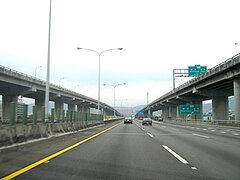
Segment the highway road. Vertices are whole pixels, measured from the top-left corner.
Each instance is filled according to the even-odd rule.
[[[176,124],[154,121],[153,126],[142,126],[140,120],[134,120],[134,124],[123,124],[123,121],[95,128],[89,131],[82,131],[73,135],[63,137],[31,144],[24,148],[24,144],[18,154],[12,149],[12,159],[7,161],[2,155],[0,163],[5,170],[0,171],[5,174],[0,177],[10,178],[11,174],[17,179],[66,179],[70,180],[75,179],[134,179],[138,180],[145,179],[175,179],[180,180],[195,179],[240,180],[240,129],[224,127],[190,124]],[[12,169],[10,174],[6,167],[14,163],[14,157],[27,151],[31,151],[31,155],[32,163],[28,162],[29,166],[19,171]],[[20,169],[24,167],[24,163],[20,162],[19,158],[15,157],[18,159],[17,163],[22,165]],[[9,152],[2,150],[3,155],[7,156]],[[65,152],[61,152],[60,150],[70,146]],[[43,153],[46,149],[48,146],[49,152]],[[76,147],[71,147],[72,144],[76,144]],[[38,161],[33,159],[37,156]],[[23,162],[26,158],[22,158]],[[59,147],[54,149],[54,146]],[[27,155],[22,154],[23,157]],[[9,173],[9,177],[6,177]]]

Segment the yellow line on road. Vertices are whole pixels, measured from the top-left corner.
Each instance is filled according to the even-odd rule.
[[[114,128],[120,124],[121,123],[119,123],[98,133],[77,143],[62,150],[45,158],[38,161],[19,170],[7,176],[2,178],[1,180],[8,180],[18,176],[38,166],[44,163],[49,161],[54,158],[72,149],[90,140],[108,131]]]

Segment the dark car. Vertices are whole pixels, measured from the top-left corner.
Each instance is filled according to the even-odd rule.
[[[143,118],[142,122],[142,126],[143,125],[147,124],[152,126],[152,119],[150,118]]]
[[[131,123],[132,125],[133,121],[133,118],[131,117],[125,117],[124,120],[124,124],[129,123]]]

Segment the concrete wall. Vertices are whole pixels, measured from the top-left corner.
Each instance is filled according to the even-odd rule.
[[[26,124],[28,125],[21,124],[17,124],[13,126],[9,125],[2,125],[0,131],[0,147],[2,146],[9,145],[33,139],[48,137],[61,133],[69,132],[73,132],[87,127],[95,125],[105,123],[102,121],[79,121],[81,122],[67,123],[69,122],[58,123],[34,124]]]

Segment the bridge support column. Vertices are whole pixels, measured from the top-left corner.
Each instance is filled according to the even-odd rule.
[[[64,102],[63,104],[62,100],[57,100],[53,101],[55,102],[55,112],[57,119],[58,123],[59,121],[64,119],[64,112],[63,114],[64,106]]]
[[[234,82],[234,108],[235,116],[235,120],[240,120],[240,79],[238,78],[239,79],[235,79]]]
[[[90,108],[86,106],[77,105],[78,112],[79,111],[89,113],[90,113]]]
[[[163,119],[166,120],[168,119],[168,109],[165,105],[165,107],[163,107],[162,112]]]
[[[37,119],[40,118],[42,118],[44,115],[44,113],[42,112],[44,108],[43,108],[45,105],[45,99],[40,98],[36,98],[38,99],[35,99],[35,103],[37,114]]]
[[[68,104],[68,110],[70,111],[74,111],[74,106],[75,108],[74,104]]]
[[[218,97],[213,97],[212,100],[212,106],[213,116],[213,120],[228,120],[229,118],[229,114],[228,97],[226,96],[216,96]]]
[[[177,116],[177,106],[171,106],[171,111],[172,109],[171,115],[172,113],[172,119],[175,120],[176,120]]]
[[[168,119],[172,119],[172,107],[170,106],[166,107],[168,108]]]
[[[149,107],[148,112],[148,118],[151,118],[152,114],[151,110],[150,109]]]
[[[7,122],[9,119],[10,107],[10,103],[12,102],[16,102],[16,104],[18,100],[18,96],[14,95],[3,95],[2,98],[2,116],[3,122]]]

